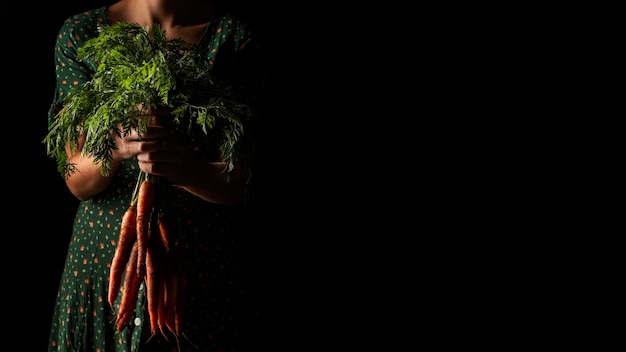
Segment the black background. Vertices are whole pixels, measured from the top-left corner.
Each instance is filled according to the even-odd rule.
[[[19,306],[11,304],[10,309],[15,312],[15,323],[20,326],[15,333],[19,341],[33,346],[35,350],[45,349],[53,306],[71,232],[71,225],[78,202],[68,191],[56,170],[55,162],[46,155],[44,146],[41,142],[46,133],[46,113],[52,98],[54,83],[53,53],[56,34],[63,21],[70,15],[113,2],[100,0],[90,1],[71,0],[58,3],[48,3],[19,11],[21,20],[16,20],[8,40],[11,48],[2,59],[11,80],[4,101],[11,114],[4,119],[5,147],[5,167],[7,178],[6,194],[10,208],[2,214],[3,221],[12,230],[3,232],[7,241],[2,247],[5,270],[9,275],[3,286],[11,292],[12,302],[20,302]],[[263,234],[272,243],[286,231],[277,218],[290,219],[288,201],[289,191],[282,189],[280,178],[290,173],[282,171],[276,172],[276,181],[269,167],[263,176],[265,184],[259,191],[259,201],[262,205],[264,215],[257,215],[252,226],[258,235]],[[268,152],[280,144],[293,142],[296,137],[290,135],[274,142],[272,136],[279,136],[275,128],[282,128],[282,112],[273,115],[263,128],[269,132],[261,147],[262,157],[269,159]],[[271,4],[259,11],[257,5],[247,4],[243,1],[233,6],[255,21],[264,18],[263,14],[272,10]],[[279,91],[271,87],[281,84],[281,74],[273,74],[269,86],[269,100],[276,100]],[[285,169],[284,161],[298,151],[292,146],[290,152],[278,151],[277,162],[276,169]],[[253,242],[252,247],[261,250],[274,248],[261,242]],[[280,63],[277,59],[269,71],[282,70]],[[257,264],[259,275],[265,270]],[[265,261],[266,265],[272,265],[273,261]],[[261,28],[270,28],[260,23]]]
[[[311,11],[281,6],[266,2],[262,4],[243,0],[232,5],[258,24],[267,38],[272,58],[267,88],[267,116],[259,149],[261,165],[250,227],[256,237],[251,240],[250,248],[253,271],[257,275],[263,315],[259,328],[262,332],[263,345],[275,349],[290,348],[312,332],[305,328],[321,311],[326,311],[327,288],[318,283],[334,276],[325,273],[344,242],[340,237],[353,234],[341,224],[351,211],[344,206],[348,195],[355,187],[345,171],[349,164],[342,161],[352,157],[342,149],[345,142],[336,137],[347,124],[337,112],[348,109],[337,105],[337,95],[344,101],[346,79],[326,71],[347,66],[330,38],[327,45],[310,34],[325,32],[300,19],[312,15]],[[5,167],[9,210],[2,213],[3,220],[12,230],[5,232],[7,244],[2,247],[8,277],[4,285],[19,305],[11,305],[15,318],[17,340],[42,350],[48,342],[48,331],[54,302],[71,232],[71,226],[78,202],[68,191],[56,170],[55,162],[46,155],[42,140],[46,133],[46,117],[54,86],[53,50],[57,31],[67,16],[113,2],[100,0],[88,1],[73,0],[60,3],[47,3],[20,11],[21,20],[16,20],[10,40],[11,48],[2,59],[11,80],[4,100],[11,113],[5,119]],[[289,12],[288,20],[282,19],[284,10]]]
[[[446,17],[424,11],[405,22],[400,8],[340,11],[327,4],[311,7],[239,0],[238,6],[262,25],[272,52],[266,121],[260,151],[260,180],[251,227],[257,235],[251,246],[264,314],[259,328],[265,350],[299,351],[318,346],[321,350],[347,349],[379,343],[388,349],[406,339],[412,343],[450,333],[461,335],[477,330],[472,339],[483,339],[487,332],[518,337],[526,334],[522,326],[539,311],[553,287],[551,265],[553,221],[559,199],[559,184],[553,173],[561,160],[552,145],[556,123],[544,116],[554,77],[536,86],[537,70],[554,66],[542,41],[530,45],[526,35],[507,23],[491,23],[501,31],[468,30]],[[30,8],[24,4],[10,31],[5,31],[5,98],[4,179],[9,210],[1,212],[6,226],[2,257],[8,277],[3,286],[7,296],[16,297],[19,305],[10,304],[17,339],[44,350],[54,301],[77,202],[67,190],[41,143],[46,131],[46,116],[54,85],[53,47],[56,33],[67,16],[110,2],[72,0]],[[505,41],[504,50],[492,50]]]

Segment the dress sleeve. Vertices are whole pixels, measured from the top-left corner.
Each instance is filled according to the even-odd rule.
[[[234,16],[227,14],[220,18],[213,34],[209,38],[208,46],[209,60],[214,66],[214,73],[225,82],[230,82],[247,104],[254,109],[261,103],[266,76],[267,48],[260,33],[254,25],[249,22],[243,21]]]
[[[79,88],[89,81],[96,68],[94,63],[91,60],[77,61],[78,50],[86,41],[98,34],[98,24],[104,21],[103,16],[98,16],[100,9],[89,12],[85,12],[67,19],[63,24],[58,32],[56,39],[54,55],[55,72],[56,80],[53,99],[48,111],[48,127],[62,107],[65,100],[74,88]]]

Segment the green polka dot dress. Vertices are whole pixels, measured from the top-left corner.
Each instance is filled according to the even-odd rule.
[[[175,220],[187,267],[188,286],[184,325],[185,338],[174,339],[172,335],[150,337],[150,323],[145,308],[145,287],[141,285],[135,314],[127,328],[118,333],[115,327],[115,313],[107,301],[109,269],[116,246],[122,216],[129,204],[131,194],[137,181],[138,169],[136,159],[126,160],[117,171],[113,181],[107,190],[87,201],[80,202],[75,216],[72,234],[53,312],[48,351],[74,352],[79,351],[103,352],[152,351],[240,351],[246,336],[245,316],[252,314],[248,304],[251,300],[242,266],[243,260],[241,250],[242,232],[240,226],[242,209],[209,203],[173,187],[169,211]],[[260,48],[253,40],[248,27],[231,16],[225,14],[214,18],[200,44],[206,48],[207,58],[215,71],[227,75],[251,97],[251,107],[262,75],[258,67]],[[97,36],[97,23],[107,23],[106,8],[102,7],[73,16],[66,20],[59,31],[55,47],[56,87],[48,116],[48,123],[54,118],[70,90],[87,82],[95,69],[94,62],[76,60],[77,49],[91,38]],[[215,159],[216,149],[203,136],[202,132],[191,132],[187,141],[188,152],[206,160]]]

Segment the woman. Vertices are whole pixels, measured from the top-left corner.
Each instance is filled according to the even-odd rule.
[[[78,150],[67,149],[68,160],[76,170],[65,176],[66,185],[74,196],[80,200],[54,309],[48,351],[251,351],[249,320],[253,315],[250,287],[246,277],[242,249],[242,220],[252,180],[252,160],[238,160],[229,179],[224,178],[225,162],[219,158],[215,143],[200,132],[190,132],[186,135],[161,123],[169,114],[155,108],[149,121],[157,121],[140,137],[135,129],[117,136],[110,160],[110,172],[102,173],[102,161],[81,152],[86,139],[81,137]],[[48,117],[49,125],[56,119],[72,89],[81,87],[93,77],[98,65],[93,60],[77,58],[78,51],[89,39],[97,37],[99,25],[112,25],[119,22],[139,24],[144,28],[157,23],[169,38],[178,38],[198,47],[214,75],[230,84],[253,111],[258,108],[263,80],[263,48],[259,45],[249,24],[208,1],[198,0],[122,0],[113,4],[77,14],[67,19],[59,30],[55,50],[56,86]],[[155,334],[151,332],[150,317],[146,308],[146,286],[140,286],[135,309],[128,325],[119,331],[116,322],[122,291],[112,305],[108,303],[109,273],[119,236],[122,216],[129,206],[140,170],[163,180],[169,184],[167,209],[175,224],[184,262],[187,284],[183,323],[179,335],[165,329]],[[251,126],[246,126],[246,136],[254,135]]]

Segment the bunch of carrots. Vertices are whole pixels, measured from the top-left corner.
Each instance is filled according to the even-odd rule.
[[[182,328],[186,290],[186,272],[168,216],[157,203],[160,178],[140,171],[137,185],[130,203],[122,218],[117,246],[111,264],[109,281],[108,302],[115,309],[115,303],[120,292],[122,296],[117,312],[116,327],[120,332],[128,325],[133,316],[141,283],[145,282],[148,311],[152,336],[160,332],[166,338],[166,331],[173,333],[177,338],[184,335]]]

